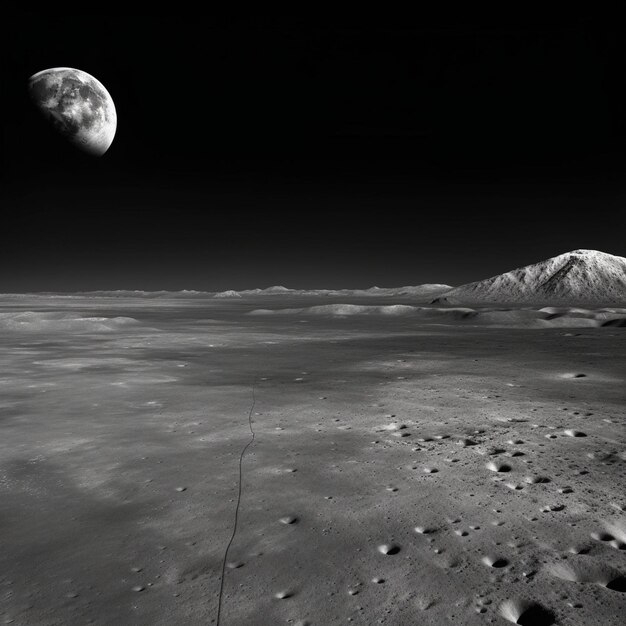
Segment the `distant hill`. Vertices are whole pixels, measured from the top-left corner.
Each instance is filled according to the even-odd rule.
[[[240,298],[242,297],[240,293],[234,290],[229,290],[221,292],[215,293],[213,297],[218,298]]]
[[[450,285],[440,284],[422,284],[424,285],[386,288],[374,287],[366,289],[314,289],[310,290],[292,289],[281,286],[275,286],[262,289],[255,289],[239,291],[230,290],[217,293],[212,297],[221,298],[235,298],[253,296],[301,296],[358,297],[381,296],[389,297],[402,296],[416,296],[431,297],[452,289]]]
[[[388,288],[374,287],[363,289],[294,289],[281,286],[273,286],[265,288],[257,288],[238,291],[234,290],[229,290],[218,292],[211,292],[192,290],[168,291],[164,290],[156,291],[134,290],[104,290],[67,293],[46,292],[32,295],[61,298],[88,297],[123,298],[139,298],[150,299],[161,298],[172,299],[203,298],[215,298],[220,299],[274,296],[278,297],[282,296],[321,297],[379,297],[412,296],[424,298],[431,298],[450,290],[452,286],[443,284],[423,284],[415,286],[393,287]],[[0,294],[4,296],[21,297],[26,294]]]
[[[515,303],[602,304],[626,302],[626,258],[592,250],[579,249],[530,265],[483,280],[456,287],[436,298],[433,303]]]

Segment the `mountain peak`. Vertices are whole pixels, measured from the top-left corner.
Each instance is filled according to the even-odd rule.
[[[577,249],[565,254],[589,255],[603,255],[607,253],[605,253],[597,250],[585,249]]]

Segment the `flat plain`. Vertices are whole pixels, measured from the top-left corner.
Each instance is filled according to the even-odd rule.
[[[481,324],[471,315],[375,315],[375,309],[348,309],[355,315],[307,314],[322,299],[275,297],[244,299],[4,296],[0,304],[0,620],[18,625],[129,624],[215,624],[224,554],[233,530],[241,451],[250,440],[249,415],[255,436],[243,459],[238,527],[225,566],[221,620],[224,625],[444,624],[619,625],[626,611],[626,328],[577,325],[525,327],[500,316],[498,324]],[[280,315],[266,313],[278,308],[291,311]],[[396,306],[379,298],[374,306]],[[347,304],[372,306],[372,299]]]

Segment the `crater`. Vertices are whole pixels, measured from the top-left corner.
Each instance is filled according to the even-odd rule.
[[[577,430],[573,429],[568,429],[564,431],[564,434],[571,437],[578,437],[578,438],[588,436],[582,431]]]
[[[494,556],[486,556],[482,558],[482,562],[490,567],[497,568],[503,568],[509,565],[509,561],[506,558]]]
[[[623,593],[626,593],[626,576],[620,576],[610,581],[606,584],[606,588],[611,590],[616,591]]]
[[[505,463],[493,462],[489,462],[486,467],[490,470],[496,472],[504,473],[509,472],[513,469],[511,466]]]
[[[553,612],[545,608],[538,603],[522,599],[510,599],[502,603],[499,610],[500,614],[503,618],[511,623],[523,626],[550,626],[555,623],[555,617]]]

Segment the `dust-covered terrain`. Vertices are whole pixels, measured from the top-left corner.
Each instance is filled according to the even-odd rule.
[[[392,299],[299,297],[288,295],[212,298],[199,296],[146,298],[125,296],[3,297],[0,312],[0,548],[1,619],[17,625],[216,624],[223,558],[232,533],[238,493],[240,454],[251,438],[248,416],[255,436],[242,461],[243,478],[237,530],[226,559],[221,616],[222,625],[446,624],[619,625],[626,614],[626,334],[624,309],[432,308],[409,293]]]

